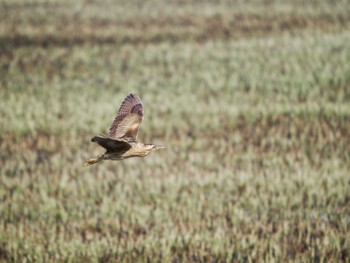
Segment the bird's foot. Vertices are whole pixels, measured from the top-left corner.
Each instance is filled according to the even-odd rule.
[[[103,154],[100,155],[96,158],[86,160],[84,164],[84,166],[88,166],[93,165],[103,160]]]

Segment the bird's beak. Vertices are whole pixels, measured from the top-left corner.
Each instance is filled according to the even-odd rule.
[[[167,148],[164,146],[156,146],[156,144],[152,150],[155,150]]]

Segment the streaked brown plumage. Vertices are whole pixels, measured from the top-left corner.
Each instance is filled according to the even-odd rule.
[[[85,165],[92,165],[104,160],[121,160],[132,157],[144,157],[154,150],[160,149],[165,147],[149,144],[144,144],[136,141],[140,125],[143,119],[143,107],[142,102],[136,94],[129,94],[124,100],[120,107],[116,117],[113,122],[110,128],[108,136],[102,135],[93,137],[90,141],[96,142],[101,146],[106,149],[105,153],[100,155],[94,159],[90,159],[85,162]]]

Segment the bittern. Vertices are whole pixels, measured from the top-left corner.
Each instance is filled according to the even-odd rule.
[[[96,136],[91,139],[92,142],[96,142],[107,151],[93,159],[86,160],[85,165],[92,165],[105,160],[121,160],[132,157],[143,157],[147,155],[151,152],[158,149],[165,148],[165,147],[152,144],[144,144],[136,140],[143,117],[143,107],[142,102],[136,94],[131,94],[126,97],[121,105],[117,114],[110,128],[108,136],[102,135]]]

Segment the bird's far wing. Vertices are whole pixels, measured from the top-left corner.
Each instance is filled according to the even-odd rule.
[[[135,94],[129,94],[124,100],[120,107],[117,115],[113,122],[111,127],[109,131],[109,136],[112,138],[120,139],[122,138],[128,140],[136,140],[140,125],[143,119],[143,107],[141,99]]]
[[[126,151],[130,149],[131,147],[131,145],[127,142],[123,140],[118,140],[101,135],[102,136],[96,136],[91,139],[92,142],[96,142],[101,146],[106,149],[107,152],[123,151],[124,150]]]

